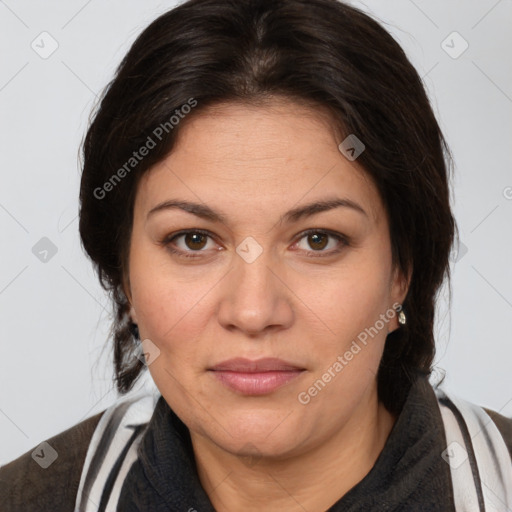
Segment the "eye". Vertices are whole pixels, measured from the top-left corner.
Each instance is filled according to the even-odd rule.
[[[328,256],[340,252],[348,243],[346,237],[340,234],[324,230],[312,229],[301,234],[299,240],[294,246],[305,251],[312,256]]]
[[[198,230],[186,230],[166,236],[160,243],[163,246],[170,252],[180,257],[189,258],[197,258],[203,256],[204,253],[211,249],[222,250],[214,241],[212,236],[208,231]],[[319,257],[332,255],[340,252],[345,246],[349,245],[347,238],[344,235],[326,230],[312,229],[299,234],[299,239],[293,246],[294,250],[297,249],[305,251],[308,256]]]
[[[192,253],[198,253],[205,252],[210,249],[215,248],[216,245],[211,236],[207,231],[197,230],[189,230],[166,236],[160,243],[166,247],[171,253],[190,258],[200,256],[200,254],[196,255]]]

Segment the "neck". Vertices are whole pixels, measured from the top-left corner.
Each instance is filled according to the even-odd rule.
[[[377,399],[375,394],[367,403],[361,405],[346,424],[333,436],[320,442],[307,452],[281,458],[262,458],[249,461],[222,449],[204,437],[191,432],[191,436],[200,480],[214,507],[219,512],[252,511],[285,512],[299,511],[322,512],[329,508],[365,477],[374,465],[386,442],[396,419]]]

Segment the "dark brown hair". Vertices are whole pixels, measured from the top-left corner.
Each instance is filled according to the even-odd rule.
[[[409,387],[418,374],[430,375],[435,352],[434,329],[435,300],[442,281],[449,272],[449,255],[456,227],[450,207],[448,173],[452,160],[419,76],[396,41],[381,25],[359,10],[336,0],[189,0],[159,17],[141,33],[118,68],[114,78],[105,90],[82,145],[83,169],[80,193],[80,231],[83,247],[93,262],[102,285],[111,295],[116,312],[113,327],[115,372],[118,391],[127,393],[145,366],[135,357],[137,330],[130,322],[128,301],[122,285],[126,276],[135,195],[140,177],[171,151],[182,122],[169,121],[184,111],[183,106],[195,100],[194,116],[207,106],[230,101],[257,103],[278,96],[328,109],[344,135],[355,134],[367,147],[357,160],[377,186],[389,216],[393,261],[405,275],[411,274],[410,288],[403,305],[409,322],[388,336],[378,375],[378,397],[390,411],[399,412]],[[142,160],[129,160],[163,125],[158,142]]]

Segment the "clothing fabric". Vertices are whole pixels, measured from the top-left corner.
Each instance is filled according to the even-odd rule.
[[[37,464],[32,456],[33,450],[29,451],[10,463],[0,467],[0,512],[22,512],[73,511],[84,461],[89,446],[89,442],[103,413],[99,413],[45,441],[55,450],[58,455],[54,462],[46,469]]]
[[[30,452],[0,469],[0,511],[74,510],[80,512],[91,512],[120,510],[124,512],[151,511],[210,512],[214,509],[199,480],[188,429],[158,393],[121,401],[102,413],[49,440],[48,444],[56,449],[60,457],[44,471],[33,460]],[[433,388],[426,377],[419,377],[410,389],[403,407],[382,451],[370,472],[330,508],[329,512],[389,511],[456,512],[510,512],[512,501],[512,420],[487,409],[483,409]]]
[[[450,466],[454,495],[455,510],[460,511],[512,511],[512,460],[505,440],[488,414],[480,407],[455,397],[448,397],[443,390],[436,390],[444,425],[447,447],[441,455]]]

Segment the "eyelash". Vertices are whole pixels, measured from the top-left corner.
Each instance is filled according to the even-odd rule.
[[[198,234],[209,237],[213,240],[214,236],[208,231],[198,229],[184,230],[166,236],[158,243],[163,246],[170,252],[180,257],[191,259],[201,257],[200,252],[206,252],[202,250],[192,251],[184,251],[175,249],[170,245],[173,241],[182,236],[189,234]],[[320,234],[335,238],[342,246],[328,252],[322,251],[306,251],[307,256],[316,257],[327,257],[339,253],[346,246],[350,245],[347,237],[338,233],[328,230],[315,228],[304,231],[298,235],[294,244],[311,234]],[[193,253],[199,253],[197,255]]]

